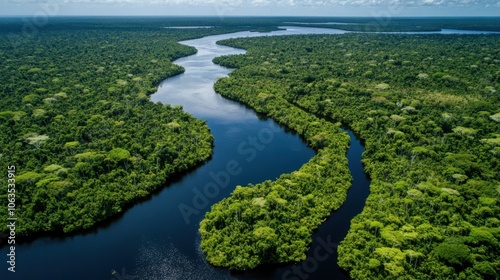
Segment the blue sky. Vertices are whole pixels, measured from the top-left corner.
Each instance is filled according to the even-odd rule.
[[[243,15],[264,16],[278,15],[285,16],[363,16],[374,17],[381,16],[385,17],[390,16],[396,17],[401,16],[500,16],[500,0],[348,0],[245,0],[109,0],[0,0],[0,15],[48,15],[52,16],[75,15],[204,15],[227,16]]]

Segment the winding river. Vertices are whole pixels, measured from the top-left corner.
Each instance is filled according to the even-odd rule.
[[[241,50],[216,45],[216,41],[229,38],[297,34],[341,34],[346,32],[341,30],[300,27],[287,27],[287,29],[265,34],[245,32],[213,36],[181,42],[199,49],[198,53],[174,62],[186,68],[186,73],[167,79],[161,84],[157,93],[152,96],[152,101],[181,105],[185,110],[198,118],[206,120],[215,138],[213,157],[201,167],[176,179],[149,199],[130,208],[122,215],[88,232],[69,236],[59,236],[44,237],[16,246],[16,273],[7,272],[6,263],[0,271],[0,279],[74,279],[193,279],[307,279],[342,279],[349,277],[336,266],[336,250],[332,250],[326,259],[316,260],[312,254],[313,250],[326,242],[339,243],[347,233],[351,219],[362,210],[369,191],[369,179],[365,176],[361,162],[362,146],[357,138],[349,131],[351,146],[348,152],[349,167],[354,179],[345,204],[328,219],[314,234],[310,262],[293,265],[268,265],[249,272],[235,273],[213,267],[207,264],[199,248],[200,238],[198,232],[199,223],[211,205],[230,195],[235,186],[275,179],[281,174],[297,170],[315,154],[298,135],[277,124],[272,120],[258,115],[252,110],[238,103],[225,99],[214,92],[213,85],[217,78],[226,76],[231,70],[213,64],[212,60],[215,56],[245,53]],[[216,193],[207,197],[203,195],[204,187],[212,183],[221,186]],[[188,213],[179,209],[192,209]]]

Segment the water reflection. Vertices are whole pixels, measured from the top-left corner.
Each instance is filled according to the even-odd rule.
[[[4,269],[0,272],[0,279],[121,279],[112,275],[112,271],[116,274],[126,272],[144,277],[140,279],[185,279],[231,279],[235,277],[242,279],[280,279],[289,266],[269,266],[244,274],[232,275],[226,270],[217,269],[207,264],[199,249],[198,225],[209,205],[187,224],[179,212],[178,206],[182,203],[192,203],[194,189],[199,190],[213,179],[210,174],[225,170],[228,161],[237,161],[243,170],[240,176],[231,177],[228,187],[210,201],[210,205],[228,196],[235,185],[260,182],[300,168],[313,154],[297,136],[284,130],[270,120],[260,119],[253,111],[214,93],[213,84],[218,77],[226,76],[231,70],[215,65],[211,61],[215,56],[243,53],[245,51],[216,45],[216,41],[228,38],[302,34],[342,34],[347,32],[342,30],[299,27],[286,27],[288,29],[265,34],[244,32],[209,37],[182,42],[196,47],[199,51],[196,55],[180,59],[175,62],[187,68],[185,73],[167,80],[161,85],[158,93],[152,96],[153,101],[182,105],[187,112],[207,121],[215,139],[215,149],[211,161],[185,176],[175,181],[143,203],[139,203],[127,211],[120,217],[87,233],[64,238],[52,237],[40,238],[31,243],[20,244],[15,248],[20,260],[18,272],[13,274]],[[359,212],[365,200],[356,190],[356,182],[365,180],[353,174],[363,172],[360,160],[362,150],[360,145],[352,145],[350,152],[356,152],[356,158],[348,154],[348,158],[359,164],[354,168],[349,161],[351,171],[355,179],[349,195],[345,205],[341,208],[318,230],[318,234],[338,233],[339,239],[348,230],[350,218]],[[277,131],[272,142],[259,152],[255,160],[248,162],[246,156],[238,152],[238,146],[252,136],[256,136],[263,128]],[[331,279],[335,265],[335,260],[329,260],[313,275],[314,279]],[[470,31],[444,30],[442,34],[462,33],[477,34],[481,31]]]
[[[343,34],[351,32],[346,30],[289,26],[280,26],[281,30],[268,33],[244,32],[212,36],[191,40],[183,41],[180,43],[194,47],[199,51],[194,55],[176,60],[174,63],[184,67],[186,72],[163,82],[160,86],[158,92],[151,97],[154,102],[158,102],[181,105],[188,112],[201,119],[216,119],[226,121],[243,121],[255,118],[255,114],[250,110],[241,110],[240,105],[225,99],[215,93],[213,89],[213,82],[218,78],[227,76],[231,70],[212,63],[213,58],[223,55],[244,54],[244,50],[235,49],[217,45],[217,41],[229,38],[268,36],[293,35],[304,34]],[[442,29],[444,30],[433,32],[381,32],[385,34],[494,34],[499,32]],[[221,105],[224,106],[224,111],[219,109]]]
[[[177,59],[174,63],[185,68],[185,72],[175,77],[165,80],[159,87],[158,92],[151,96],[152,101],[178,105],[182,105],[184,110],[201,119],[223,122],[242,122],[255,119],[256,115],[251,109],[243,110],[240,104],[231,101],[223,98],[214,91],[213,84],[218,78],[226,77],[232,70],[212,63],[213,58],[224,55],[244,54],[247,51],[238,49],[217,45],[217,41],[229,38],[305,34],[341,34],[346,33],[346,31],[334,29],[292,27],[283,26],[279,28],[287,29],[268,33],[243,32],[205,37],[198,39],[183,41],[179,43],[194,47],[199,51],[196,54],[188,57]],[[220,110],[223,106],[224,110]]]

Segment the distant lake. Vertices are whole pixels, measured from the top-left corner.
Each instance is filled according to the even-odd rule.
[[[362,23],[353,23],[335,22],[322,22],[318,23],[310,22],[284,22],[282,23],[289,24],[295,24],[312,25],[359,25]]]
[[[207,28],[214,28],[214,26],[174,26],[170,27],[164,27],[162,28],[169,29],[190,29]]]

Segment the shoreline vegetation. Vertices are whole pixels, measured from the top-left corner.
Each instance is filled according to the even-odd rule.
[[[257,99],[248,98],[242,93],[246,92],[248,84],[229,89],[225,87],[225,79],[220,79],[215,86],[216,91],[225,97],[248,105],[258,112],[299,133],[317,153],[312,159],[298,170],[288,174],[283,174],[275,181],[266,181],[259,184],[236,187],[231,196],[212,206],[211,211],[207,213],[200,225],[200,231],[202,239],[201,247],[211,264],[239,270],[251,269],[263,263],[296,262],[305,259],[312,233],[331,213],[342,205],[346,198],[352,180],[348,167],[346,155],[349,144],[349,136],[339,128],[340,124],[335,124],[316,117],[289,103],[281,97],[261,93]]]
[[[338,128],[345,123],[364,143],[363,165],[371,179],[370,194],[363,212],[353,219],[348,235],[339,248],[339,265],[355,279],[394,279],[410,277],[418,279],[496,279],[500,271],[499,168],[500,111],[500,54],[498,50],[499,35],[445,35],[344,34],[339,36],[313,35],[224,40],[221,44],[248,50],[247,54],[215,58],[214,62],[237,70],[214,85],[221,95],[245,104],[298,132],[318,153],[299,170],[259,184],[236,188],[231,196],[214,205],[200,225],[201,246],[210,264],[240,270],[250,269],[264,263],[297,262],[304,259],[313,232],[330,213],[342,205],[351,181],[346,158],[350,138]],[[182,111],[181,107],[153,103],[148,99],[163,79],[182,73],[182,68],[171,63],[175,59],[193,54],[197,51],[177,42],[206,36],[248,30],[263,32],[274,30],[285,22],[305,22],[301,17],[223,18],[136,17],[55,17],[31,34],[22,33],[25,22],[20,18],[0,18],[0,166],[16,166],[16,233],[18,238],[56,232],[67,233],[93,228],[100,222],[115,217],[134,202],[149,196],[172,176],[202,163],[211,156],[213,138],[205,123]],[[328,27],[325,22],[361,23],[330,26],[337,29],[369,31],[419,31],[443,28],[500,31],[500,17],[457,20],[453,18],[410,19],[396,18],[378,25],[365,18],[313,18],[319,27]],[[189,25],[217,27],[198,29],[163,28]],[[1,207],[0,219],[7,219],[7,207]],[[0,193],[0,200],[7,201],[7,193]],[[5,224],[0,227],[0,233],[8,232]],[[6,185],[6,179],[0,176],[0,185]],[[337,124],[314,116],[323,116]]]
[[[216,204],[201,223],[202,249],[211,264],[239,270],[251,269],[266,263],[297,262],[304,259],[313,230],[328,211],[341,205],[324,204],[324,198],[350,184],[349,174],[344,174],[346,147],[333,124],[312,119],[313,114],[347,124],[366,144],[362,162],[371,180],[370,193],[364,211],[353,219],[348,235],[339,246],[339,265],[355,279],[396,279],[402,277],[413,277],[419,279],[446,278],[461,279],[495,279],[500,269],[499,192],[499,117],[500,59],[497,47],[499,35],[419,35],[346,34],[336,36],[314,35],[231,39],[217,42],[224,45],[248,50],[246,54],[214,58],[215,63],[235,69],[228,78],[220,79],[215,86],[217,92],[224,96],[244,103],[295,130],[320,152],[297,172],[283,175],[276,181],[236,188],[231,196]],[[326,152],[337,155],[334,172],[328,173],[330,163],[317,163]],[[332,188],[327,179],[343,178]],[[332,142],[338,150],[329,150]],[[341,204],[342,195],[337,200]]]
[[[59,25],[49,26],[34,37],[25,37],[11,24],[9,29],[3,24],[0,39],[0,55],[2,59],[0,73],[0,117],[1,137],[0,166],[17,166],[16,181],[17,226],[16,231],[18,239],[27,239],[52,232],[68,233],[92,228],[97,223],[110,219],[162,186],[172,177],[201,164],[212,155],[213,138],[205,123],[182,111],[182,107],[151,103],[149,95],[155,92],[161,81],[184,72],[182,67],[172,64],[172,60],[197,53],[195,49],[178,43],[178,41],[240,30],[233,28],[222,28],[207,30],[172,31],[160,30],[130,30],[117,26],[110,28],[86,28],[86,24],[59,29]],[[7,206],[0,209],[0,220],[8,217]],[[0,194],[0,199],[7,201],[7,192]],[[4,223],[0,228],[0,232],[8,232]]]

